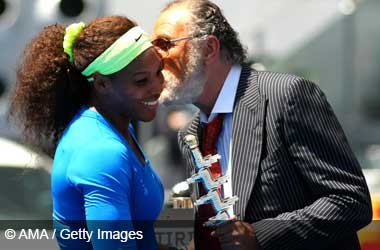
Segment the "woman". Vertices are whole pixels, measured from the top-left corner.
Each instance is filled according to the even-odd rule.
[[[52,178],[53,216],[57,239],[61,249],[157,249],[152,223],[159,215],[163,201],[163,188],[161,183],[135,138],[131,120],[150,121],[155,117],[159,97],[163,89],[162,62],[149,40],[149,36],[126,17],[111,16],[97,19],[86,25],[82,23],[74,24],[67,27],[58,24],[47,27],[33,39],[27,47],[18,70],[16,87],[11,104],[11,114],[22,126],[24,134],[28,140],[54,156]]]

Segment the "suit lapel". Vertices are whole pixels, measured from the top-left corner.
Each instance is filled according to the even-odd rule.
[[[232,163],[232,186],[233,194],[239,196],[239,201],[234,207],[234,212],[244,218],[246,209],[255,181],[258,172],[262,147],[262,137],[264,124],[266,100],[264,96],[259,91],[256,71],[251,70],[249,66],[243,66],[237,91],[233,114],[232,143],[231,161]],[[183,138],[184,135],[191,134],[197,137],[200,144],[201,133],[200,116],[198,111],[188,127],[181,136]],[[186,144],[182,148],[192,175],[195,171],[195,167],[192,158],[191,152]]]
[[[242,72],[240,78],[235,101],[233,117],[232,140],[232,186],[233,194],[238,196],[239,200],[234,209],[235,214],[240,215],[243,220],[245,216],[245,211],[255,182],[259,167],[260,158],[261,156],[265,110],[266,101],[264,96],[260,93],[257,78],[257,72],[252,70],[247,66],[243,66]]]

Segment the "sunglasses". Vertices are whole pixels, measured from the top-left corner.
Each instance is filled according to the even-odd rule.
[[[152,41],[152,44],[157,48],[162,51],[167,52],[173,47],[174,47],[177,42],[185,40],[190,40],[195,38],[199,38],[205,35],[197,35],[195,36],[189,36],[180,38],[172,39],[162,38],[158,38]]]

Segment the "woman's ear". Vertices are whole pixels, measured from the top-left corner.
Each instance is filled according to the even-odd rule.
[[[101,94],[105,94],[109,92],[111,89],[111,82],[110,78],[101,74],[96,72],[96,73],[93,74],[93,78],[94,78],[93,84],[95,91]]]
[[[205,57],[205,61],[206,65],[213,63],[214,61],[220,57],[220,43],[218,38],[214,35],[208,35],[205,42],[206,42],[206,45],[204,49]]]

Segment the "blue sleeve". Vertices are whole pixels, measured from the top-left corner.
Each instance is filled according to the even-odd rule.
[[[98,230],[115,232],[130,231],[134,231],[131,218],[130,209],[130,205],[132,184],[132,171],[130,167],[128,156],[123,145],[117,142],[110,141],[106,143],[91,145],[77,153],[76,157],[73,158],[69,170],[68,177],[77,190],[83,194],[84,207],[86,216],[86,221],[89,232],[93,232],[92,243],[94,249],[116,249],[122,247],[125,249],[136,249],[136,242],[128,239],[125,243],[120,240],[101,240],[106,237],[98,237]]]

